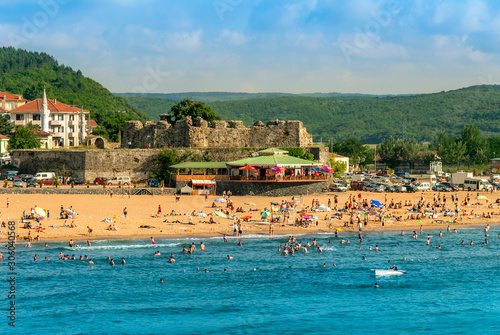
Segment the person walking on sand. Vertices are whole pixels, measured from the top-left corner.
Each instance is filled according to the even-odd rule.
[[[126,206],[123,210],[124,218],[127,218],[127,215],[128,211],[127,213],[127,208]]]
[[[9,198],[7,198],[7,208],[9,208],[9,204],[10,204]]]
[[[110,193],[110,198],[112,198],[113,194],[113,190],[111,188],[109,195]]]
[[[156,214],[161,215],[162,213],[161,205],[158,205],[158,213]]]

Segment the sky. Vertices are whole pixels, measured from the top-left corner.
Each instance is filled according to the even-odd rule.
[[[497,84],[500,80],[500,1],[496,0],[344,0],[99,0],[18,0],[14,1],[0,0],[0,41],[1,45],[48,53],[64,64],[99,82],[112,92],[158,93],[210,91],[311,93],[326,92],[380,94],[404,94],[446,91],[479,84]]]

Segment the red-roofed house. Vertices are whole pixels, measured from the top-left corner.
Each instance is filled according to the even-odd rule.
[[[95,121],[91,119],[92,120],[87,120],[88,132],[91,133],[99,126]]]
[[[25,104],[27,100],[23,98],[23,96],[19,94],[14,94],[7,92],[0,92],[0,112],[4,113],[16,108],[20,106]]]
[[[40,125],[42,131],[48,133],[52,133],[53,141],[53,147],[58,147],[77,146],[84,143],[84,140],[87,135],[87,123],[86,119],[90,112],[88,111],[53,100],[47,99],[46,94],[44,89],[43,99],[36,99],[14,109],[10,111],[11,117],[11,121],[14,126],[25,126],[28,124]]]

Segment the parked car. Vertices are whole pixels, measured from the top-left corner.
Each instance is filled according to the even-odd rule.
[[[34,176],[31,174],[24,174],[20,175],[20,176],[23,181],[26,181],[33,178]]]
[[[363,190],[364,188],[364,186],[368,184],[368,181],[351,181],[350,185],[350,189],[355,190]]]
[[[347,191],[347,187],[346,187],[339,183],[331,183],[329,187],[330,191],[345,192]]]
[[[410,184],[407,184],[403,186],[405,187],[407,192],[412,193],[417,192],[418,190],[416,186]]]
[[[37,185],[38,185],[36,181],[34,180],[36,179],[31,178],[33,179],[28,179],[26,182],[26,187],[35,187],[35,189]]]
[[[458,186],[452,183],[447,182],[443,182],[443,183],[440,184],[443,185],[444,185],[451,189],[453,191],[457,191],[459,190]]]
[[[159,180],[155,179],[148,179],[147,182],[147,187],[160,187],[160,183]]]
[[[396,192],[395,190],[395,186],[391,185],[385,185],[384,183],[385,192],[392,192],[390,193]]]
[[[430,183],[426,182],[420,182],[422,183],[418,183],[416,186],[419,191],[430,191],[431,189]]]
[[[15,178],[18,174],[18,171],[5,171],[4,174],[4,178],[9,180],[10,181],[14,179],[14,176]]]
[[[100,185],[105,185],[108,179],[103,177],[98,177],[96,178],[95,178],[93,183],[97,185],[97,184]]]
[[[13,182],[13,186],[16,187],[22,187],[20,188],[24,187],[24,181],[23,183],[22,179],[18,178],[20,179],[15,179]]]
[[[70,179],[68,182],[69,186],[70,185],[73,183],[75,185],[85,185],[86,183],[82,181],[75,179]]]
[[[394,192],[407,192],[407,190],[405,186],[401,185],[397,185],[393,186],[394,188]]]
[[[405,180],[401,177],[395,176],[393,176],[391,180],[392,183],[401,183]]]
[[[131,178],[127,176],[118,176],[107,180],[107,182],[106,180],[107,185],[119,185],[126,186],[131,184]]]
[[[389,176],[389,172],[386,170],[384,170],[379,172],[375,175],[383,177],[388,176]]]
[[[54,179],[52,178],[43,178],[45,179],[41,179],[42,184],[45,185],[54,185]]]
[[[448,185],[440,184],[434,184],[432,188],[433,191],[444,192],[450,192],[453,190],[447,186]]]
[[[383,185],[379,184],[371,183],[373,184],[369,184],[364,187],[364,190],[368,191],[377,192],[383,192],[385,191],[385,187]]]
[[[410,173],[408,172],[399,172],[395,173],[395,175],[403,178],[409,179],[410,177]]]

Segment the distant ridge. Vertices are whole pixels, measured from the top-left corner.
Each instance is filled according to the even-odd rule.
[[[372,97],[395,96],[393,95],[375,95],[355,93],[338,93],[334,92],[328,93],[303,93],[297,94],[276,92],[264,93],[227,92],[183,92],[179,93],[147,93],[138,95],[137,93],[114,93],[118,96],[125,97],[137,96],[167,99],[178,101],[187,98],[205,102],[224,101],[230,101],[250,99],[269,98],[275,97],[290,96],[321,97]]]
[[[179,100],[158,97],[184,98],[188,97],[209,102],[214,112],[226,120],[241,120],[248,126],[259,120],[265,121],[276,118],[284,120],[301,120],[314,137],[314,141],[340,140],[349,137],[357,138],[368,144],[377,143],[390,136],[397,138],[414,138],[418,141],[430,141],[437,134],[442,132],[452,137],[457,136],[464,127],[475,123],[485,137],[499,136],[500,132],[500,85],[481,85],[443,92],[426,94],[383,96],[377,96],[357,94],[325,93],[310,94],[306,96],[281,93],[232,93],[222,92],[165,94],[125,97],[133,106],[149,115],[152,119],[158,120],[158,114],[167,113],[170,107]],[[218,101],[207,101],[217,97]]]

